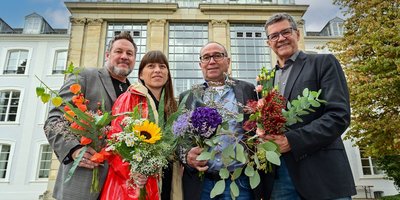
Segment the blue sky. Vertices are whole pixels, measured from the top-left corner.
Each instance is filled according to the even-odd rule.
[[[44,17],[53,28],[67,28],[70,14],[64,4],[64,0],[6,0],[1,2],[0,11],[0,17],[13,28],[23,28],[24,17],[34,12],[35,12]],[[305,4],[310,5],[304,16],[306,28],[307,31],[320,31],[327,22],[335,17],[343,17],[338,7],[333,5],[331,0],[295,0],[297,4]]]

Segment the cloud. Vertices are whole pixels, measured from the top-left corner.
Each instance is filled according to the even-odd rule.
[[[69,11],[64,7],[65,8],[51,9],[47,9],[44,14],[44,18],[49,21],[50,25],[54,28],[68,28],[69,23],[69,19],[70,15]]]
[[[295,0],[297,5],[298,4],[305,5],[310,5],[308,9],[304,15],[303,17],[304,21],[305,19],[306,31],[321,31],[321,29],[325,26],[328,21],[336,17],[344,18],[343,17],[343,13],[342,15],[341,11],[337,5],[334,5],[332,0]]]

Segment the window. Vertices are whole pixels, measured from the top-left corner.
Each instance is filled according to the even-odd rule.
[[[28,51],[26,50],[10,50],[8,54],[6,67],[3,73],[6,74],[25,74],[25,71],[27,63],[28,55]]]
[[[9,160],[11,151],[11,145],[5,144],[0,143],[0,179],[5,179],[6,177],[9,164]]]
[[[193,84],[197,84],[204,81],[203,76],[198,64],[199,62],[199,56],[201,47],[208,42],[208,25],[206,24],[175,23],[170,23],[169,30],[169,63],[170,67],[171,75],[174,79],[173,82],[175,95],[177,96],[184,91],[189,89]]]
[[[364,150],[362,149],[360,149],[360,153],[362,169],[363,175],[379,175],[383,174],[383,170],[382,172],[377,166],[376,163],[372,157],[366,155]]]
[[[107,50],[109,42],[113,37],[123,31],[129,32],[133,38],[133,39],[137,46],[138,50],[136,56],[136,65],[134,69],[129,76],[130,81],[131,80],[137,80],[138,70],[138,66],[140,62],[141,59],[146,52],[147,34],[147,27],[146,23],[110,23],[107,28],[106,45],[106,50]]]
[[[16,118],[18,110],[19,103],[20,93],[19,91],[0,91],[0,122],[12,122],[16,121]]]
[[[52,156],[52,150],[49,144],[44,144],[40,146],[40,150],[39,163],[37,177],[38,179],[43,178],[48,178],[49,176],[51,162]]]
[[[251,24],[231,24],[230,27],[231,42],[232,72],[232,77],[237,78],[250,82],[254,84],[256,83],[255,79],[259,72],[259,71],[263,65],[268,68],[272,68],[270,58],[271,57],[269,48],[265,46],[265,42],[266,38],[264,26],[263,24],[249,25]]]
[[[66,67],[67,57],[67,50],[58,50],[55,52],[53,68],[52,74],[61,74],[65,71]]]

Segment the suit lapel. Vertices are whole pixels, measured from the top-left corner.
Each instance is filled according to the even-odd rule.
[[[286,88],[285,86],[284,97],[288,100],[290,100],[290,95],[291,95],[294,84],[299,76],[305,65],[306,54],[300,51],[300,52],[297,58],[293,64],[290,74],[288,78]]]
[[[110,97],[112,101],[113,103],[116,99],[117,98],[116,95],[111,78],[108,71],[104,68],[103,68],[99,70],[99,77],[109,97]]]
[[[235,96],[237,102],[243,104],[241,105],[245,105],[246,102],[244,102],[243,91],[242,86],[241,86],[239,81],[234,79],[231,79],[235,81],[235,85],[234,83],[233,88]],[[238,106],[238,109],[239,113],[242,113],[242,107],[240,106]]]

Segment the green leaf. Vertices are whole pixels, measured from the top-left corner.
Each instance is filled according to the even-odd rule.
[[[243,169],[242,167],[238,167],[240,168],[236,168],[233,173],[232,175],[232,179],[234,180],[238,178],[241,174]]]
[[[245,151],[243,146],[239,144],[236,147],[236,159],[240,162],[244,164],[246,163],[246,157],[248,156],[245,156]]]
[[[211,152],[204,151],[195,159],[198,160],[209,160],[211,157]]]
[[[239,189],[235,181],[232,181],[230,185],[230,189],[231,193],[234,197],[238,197],[239,195]]]
[[[278,147],[278,145],[277,144],[271,141],[266,141],[262,143],[257,146],[257,148],[260,148],[265,150],[266,151],[276,151]]]
[[[47,103],[50,99],[51,98],[49,94],[45,93],[44,92],[41,96],[41,100],[43,103]]]
[[[236,122],[242,122],[244,119],[244,115],[242,114],[238,114],[236,118]]]
[[[245,175],[249,177],[254,176],[255,171],[253,167],[254,166],[247,165],[245,169]]]
[[[258,172],[259,171],[255,171],[254,176],[250,176],[249,179],[251,188],[253,189],[257,187],[259,185],[260,181],[260,176]]]
[[[308,97],[309,93],[309,89],[307,88],[306,87],[303,91],[303,93],[302,93],[304,97]]]
[[[229,172],[227,168],[221,168],[219,172],[219,176],[223,179],[227,179],[229,176]]]
[[[36,93],[37,97],[38,97],[42,96],[45,92],[45,89],[42,87],[36,87]]]
[[[280,166],[281,162],[280,160],[280,156],[274,151],[267,151],[265,152],[266,156],[266,159],[273,164]]]
[[[213,198],[223,193],[225,189],[225,180],[221,180],[217,181],[215,185],[213,186],[215,187],[211,190],[210,197],[211,198]]]

